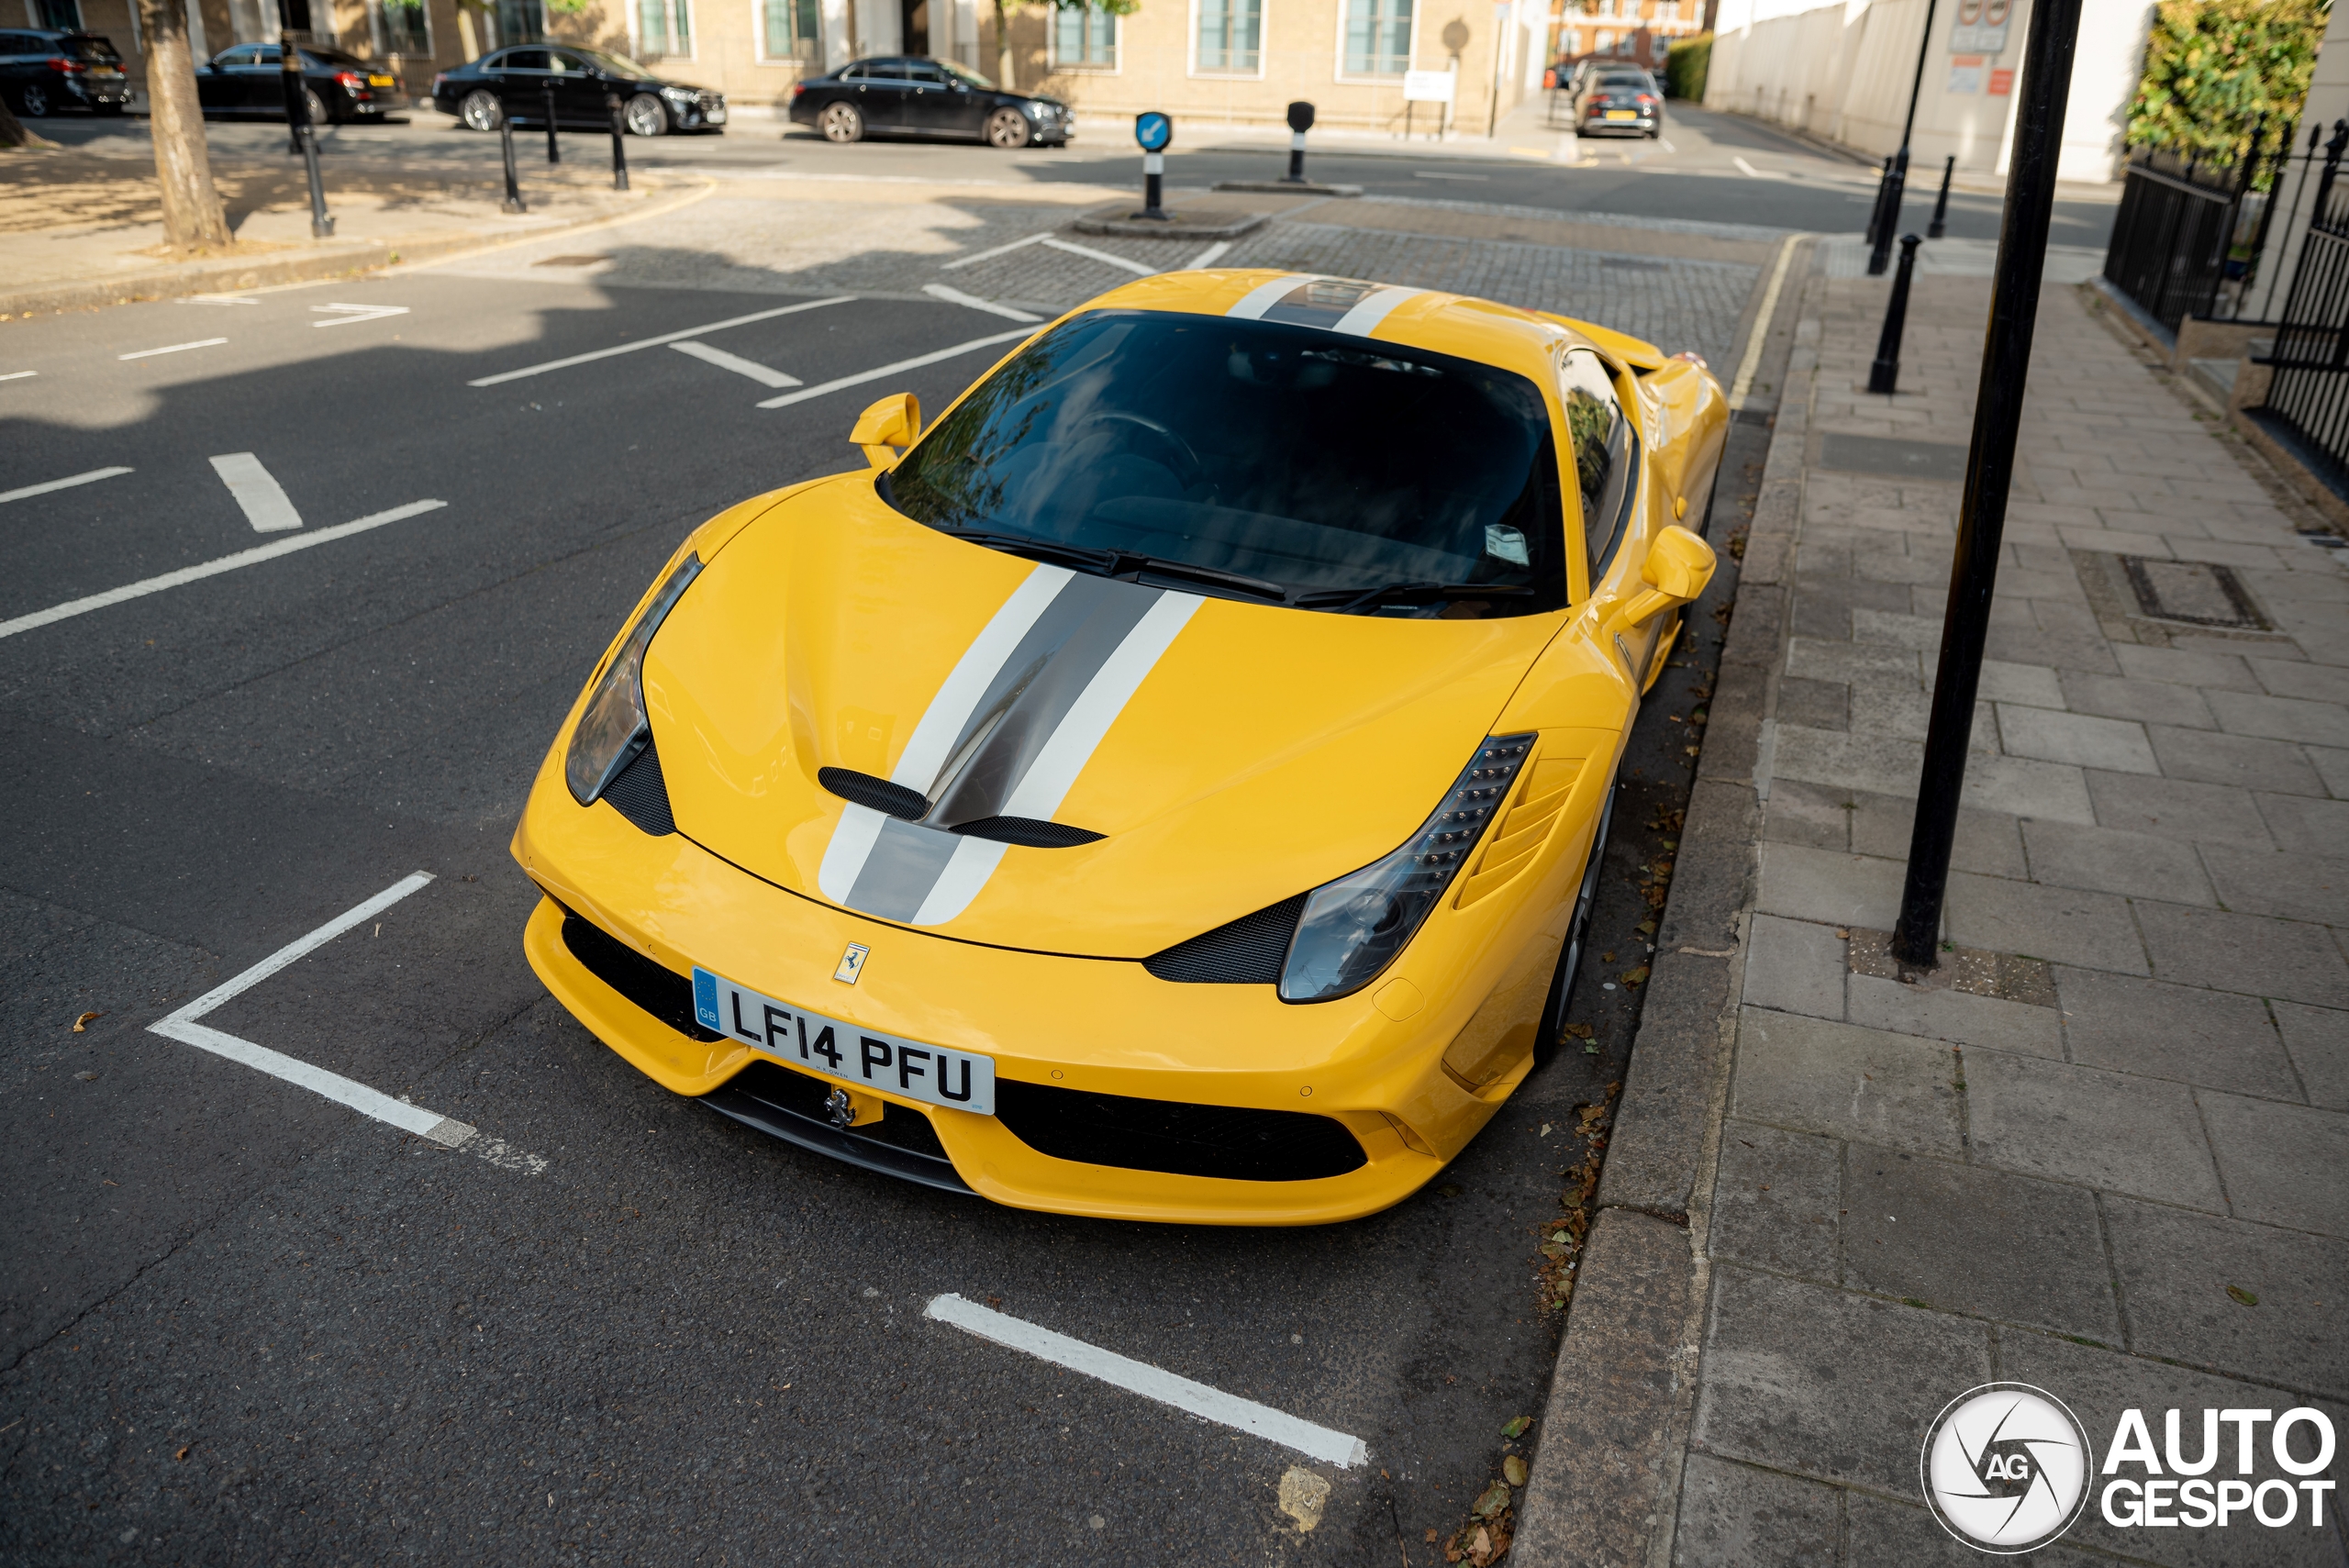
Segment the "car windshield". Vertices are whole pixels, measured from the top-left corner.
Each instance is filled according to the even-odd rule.
[[[978,89],[993,91],[995,84],[991,79],[952,61],[940,60],[933,62],[951,75]]]
[[[116,63],[121,59],[108,39],[94,36],[70,37],[60,40],[62,50],[72,58],[86,61]]]
[[[1219,573],[1255,581],[1239,595],[1354,613],[1452,618],[1533,614],[1563,606],[1565,595],[1559,476],[1549,412],[1533,383],[1508,371],[1426,350],[1301,326],[1160,312],[1097,311],[1063,325],[1022,351],[924,435],[887,477],[884,494],[902,513],[940,530],[988,533],[988,542],[1117,575],[1161,575],[1214,590]],[[1343,293],[1350,306],[1365,285],[1314,284]]]
[[[629,58],[607,51],[581,50],[573,51],[583,56],[591,63],[615,74],[638,77],[651,77],[653,73],[644,65]]]

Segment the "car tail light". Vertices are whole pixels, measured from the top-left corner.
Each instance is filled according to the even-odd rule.
[[[83,63],[61,58],[51,58],[47,62],[50,68],[61,73],[81,73],[88,69]]]
[[[792,86],[791,92],[794,98],[803,95],[807,89],[807,84],[803,82],[795,82]]]
[[[342,72],[336,74],[335,81],[347,89],[356,93],[363,90],[366,84],[364,79],[357,73],[349,72]]]
[[[1656,101],[1653,95],[1642,94],[1638,96],[1637,103],[1642,107],[1652,106]]]

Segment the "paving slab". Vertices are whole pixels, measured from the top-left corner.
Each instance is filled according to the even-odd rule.
[[[2349,1109],[2349,1010],[2313,1006],[2281,1000],[2269,1005],[2309,1103],[2335,1109]]]
[[[1951,1049],[1884,1031],[1749,1007],[1742,1010],[1731,1103],[1732,1114],[1796,1129],[1866,1141],[1881,1146],[1954,1158],[1962,1145],[1955,1082],[1958,1062]]]
[[[1744,1568],[1808,1568],[1840,1559],[1842,1495],[1835,1488],[1756,1466],[1732,1462],[1700,1453],[1691,1455],[1682,1482],[1681,1507],[1675,1535],[1673,1562],[1685,1568],[1709,1568],[1733,1563]]]
[[[2349,1007],[2349,971],[2334,934],[2322,926],[2143,900],[2134,908],[2154,975],[2177,982],[2336,1007]]]
[[[2265,1003],[2256,997],[2059,965],[2054,972],[2070,1059],[2079,1063],[2273,1098],[2299,1099],[2300,1084]]]
[[[2198,1096],[2232,1212],[2239,1218],[2338,1237],[2349,1236],[2349,1113],[2244,1096],[2206,1092]]]
[[[1839,1236],[1843,1144],[1838,1140],[1733,1119],[1725,1123],[1711,1203],[1709,1240],[1713,1254],[1772,1271],[1837,1284],[1841,1278]]]
[[[2191,1089],[2183,1084],[2007,1053],[1975,1049],[1965,1059],[1969,1140],[1975,1158],[2010,1169],[2221,1213],[2226,1206]]]

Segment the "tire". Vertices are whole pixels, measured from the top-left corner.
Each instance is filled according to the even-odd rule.
[[[462,124],[475,131],[493,132],[498,129],[505,117],[502,102],[496,95],[485,89],[476,89],[466,95],[459,105],[458,115]]]
[[[1593,910],[1618,788],[1618,783],[1610,779],[1607,800],[1590,851],[1574,913],[1536,1042],[1538,1050],[1552,1055],[1559,1049]]]
[[[858,142],[864,137],[864,123],[861,112],[852,105],[843,102],[835,102],[826,106],[818,114],[817,123],[820,132],[828,141],[842,145]]]
[[[19,90],[19,110],[24,117],[32,118],[46,117],[53,111],[53,104],[45,87],[37,83],[28,83]]]
[[[306,85],[304,89],[306,111],[312,127],[323,127],[336,123],[335,117],[329,111],[326,104],[316,92]]]
[[[1004,106],[991,113],[985,124],[985,138],[988,145],[1004,150],[1018,150],[1029,146],[1033,139],[1032,128],[1026,116],[1018,109]]]
[[[639,137],[657,137],[666,134],[670,128],[670,117],[665,106],[655,94],[640,93],[629,99],[623,108],[624,122],[629,132]]]

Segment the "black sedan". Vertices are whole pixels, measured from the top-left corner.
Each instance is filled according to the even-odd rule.
[[[1575,101],[1575,127],[1579,135],[1626,133],[1656,139],[1662,135],[1663,93],[1652,76],[1642,69],[1612,65],[1589,73],[1579,86]]]
[[[299,51],[308,116],[313,125],[379,119],[406,107],[406,99],[392,72],[338,50],[305,46]],[[199,103],[206,117],[286,117],[281,45],[253,43],[225,50],[196,72]]]
[[[10,29],[0,32],[0,83],[16,112],[28,117],[42,117],[64,109],[83,109],[101,114],[120,114],[131,92],[118,54],[106,38],[98,35],[45,29]]]
[[[1007,149],[1064,144],[1074,136],[1072,110],[1063,102],[998,90],[990,80],[954,62],[926,57],[878,57],[856,61],[832,72],[794,83],[788,113],[792,122],[814,128],[833,143],[852,143],[873,134],[972,139]]]
[[[475,130],[493,131],[507,118],[516,125],[545,126],[550,111],[557,127],[608,128],[611,99],[618,99],[628,131],[647,137],[688,130],[721,131],[728,120],[727,102],[721,93],[662,79],[637,61],[607,51],[537,44],[505,48],[435,77],[431,95],[434,106]]]

